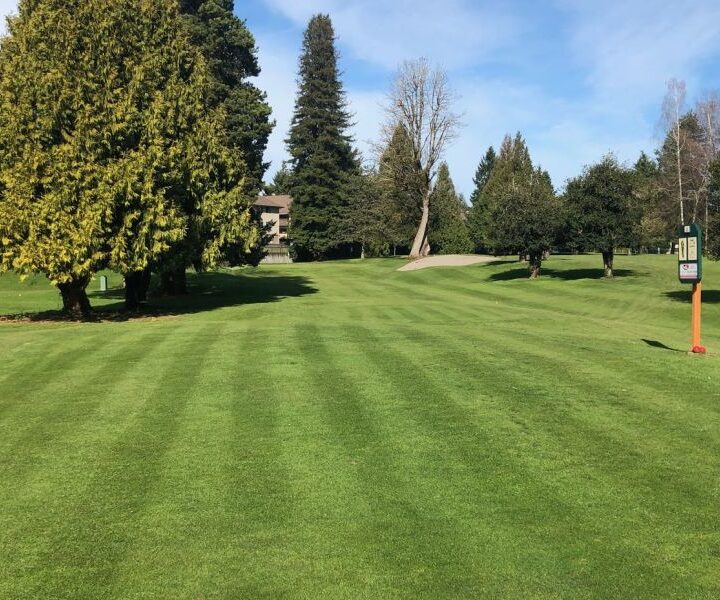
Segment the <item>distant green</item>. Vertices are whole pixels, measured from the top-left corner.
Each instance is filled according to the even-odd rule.
[[[527,269],[515,263],[401,273],[398,259],[279,266],[191,277],[192,296],[157,303],[167,317],[93,323],[0,323],[0,598],[643,598],[720,598],[720,264],[706,265],[705,340],[710,356],[688,357],[690,313],[686,288],[677,283],[672,256],[617,257],[615,280],[602,280],[600,256],[551,257],[539,281],[526,280]],[[58,309],[56,293],[40,278],[22,284],[8,274],[0,279],[0,314]],[[117,289],[91,299],[96,307],[112,307],[121,300]]]

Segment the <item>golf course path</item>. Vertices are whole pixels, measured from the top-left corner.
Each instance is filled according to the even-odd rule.
[[[496,261],[496,257],[481,255],[443,255],[441,256],[432,256],[416,260],[408,263],[399,269],[399,271],[412,271],[434,267],[455,267],[489,263]]]

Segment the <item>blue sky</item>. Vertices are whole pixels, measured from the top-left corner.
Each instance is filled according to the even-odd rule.
[[[353,132],[360,148],[368,154],[369,142],[376,139],[384,116],[382,105],[395,69],[403,59],[424,56],[445,68],[460,97],[457,108],[464,113],[465,127],[446,155],[457,189],[469,195],[475,166],[490,144],[498,146],[504,134],[520,130],[527,139],[533,159],[549,170],[557,187],[611,150],[623,161],[633,162],[641,150],[652,151],[657,144],[659,110],[668,78],[686,79],[690,100],[708,90],[720,88],[720,1],[716,0],[558,0],[548,1],[514,0],[499,2],[456,0],[236,0],[236,11],[256,36],[263,73],[257,83],[267,92],[278,123],[267,152],[275,170],[286,156],[284,142],[293,107],[298,56],[304,28],[312,14],[320,12],[331,14],[338,38],[344,82],[356,124]],[[0,13],[14,10],[15,0],[0,0]]]

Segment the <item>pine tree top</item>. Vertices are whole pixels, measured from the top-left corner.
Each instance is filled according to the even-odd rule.
[[[334,30],[329,16],[320,14],[312,17],[305,32],[299,66],[299,88],[289,136],[287,142],[292,158],[291,162],[295,168],[302,166],[313,152],[325,151],[335,155],[343,155],[344,160],[350,160],[352,137],[346,133],[351,124],[351,117],[347,109],[347,99],[340,80]]]
[[[497,161],[497,156],[493,147],[494,146],[490,146],[478,166],[475,173],[473,180],[475,187],[470,198],[470,201],[473,206],[479,201],[483,190],[487,184]]]

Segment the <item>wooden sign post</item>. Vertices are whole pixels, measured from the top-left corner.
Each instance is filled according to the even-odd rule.
[[[699,354],[706,354],[706,348],[702,346],[701,339],[702,280],[702,231],[698,225],[695,224],[681,227],[679,232],[678,255],[678,270],[680,282],[693,285],[692,298],[692,353]]]

